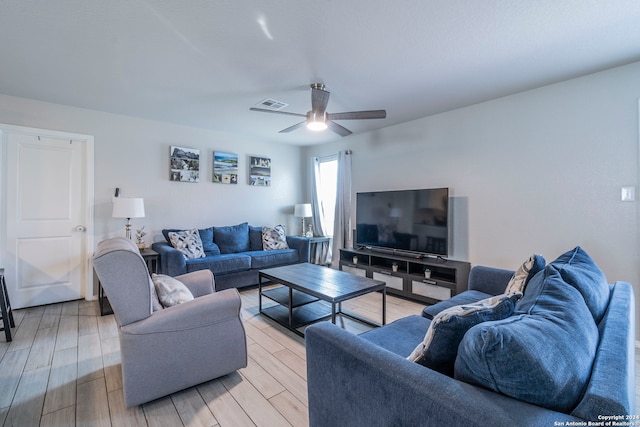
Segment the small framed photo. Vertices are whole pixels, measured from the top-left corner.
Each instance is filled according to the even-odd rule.
[[[189,182],[199,182],[199,165],[200,157],[199,150],[184,147],[170,146],[170,181]]]
[[[238,155],[234,153],[216,151],[214,152],[213,171],[213,183],[232,184],[238,184]]]
[[[249,184],[252,186],[271,186],[271,159],[264,157],[255,157],[251,156],[250,159],[250,171]]]

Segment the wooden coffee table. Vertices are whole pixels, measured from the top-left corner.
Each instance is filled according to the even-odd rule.
[[[308,324],[329,318],[335,325],[336,315],[340,314],[373,326],[380,326],[386,324],[386,282],[367,278],[309,263],[303,263],[266,269],[259,271],[259,312],[269,318],[281,324],[299,335],[305,336],[299,329]],[[382,297],[382,320],[381,324],[342,310],[342,302],[376,291],[381,291]],[[263,279],[267,279],[282,285],[268,290],[263,290]],[[269,299],[279,304],[262,309],[262,297]]]

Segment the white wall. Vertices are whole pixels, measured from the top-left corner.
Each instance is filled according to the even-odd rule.
[[[304,156],[321,156],[348,148],[352,150],[353,192],[410,188],[450,187],[453,198],[454,221],[452,258],[481,264],[514,269],[533,252],[542,253],[549,262],[568,249],[580,244],[601,267],[610,281],[622,280],[634,283],[637,297],[640,282],[638,202],[620,202],[621,186],[638,186],[639,171],[638,100],[640,93],[640,62],[630,65],[525,92],[365,134],[348,137],[335,143],[307,148]]]
[[[146,217],[132,220],[134,230],[144,225],[149,234],[146,238],[147,242],[162,239],[161,228],[205,227],[237,224],[246,221],[253,225],[265,225],[286,224],[289,230],[297,233],[298,221],[293,216],[293,205],[300,200],[299,178],[302,173],[300,158],[300,148],[288,145],[270,144],[230,134],[129,117],[0,95],[0,123],[93,135],[95,139],[95,242],[109,236],[124,235],[124,220],[111,218],[112,198],[115,188],[119,187],[123,197],[144,197]],[[200,183],[169,182],[169,152],[172,145],[200,149]],[[213,150],[233,152],[239,154],[239,181],[237,185],[217,184],[212,183]],[[272,187],[253,187],[248,185],[249,156],[264,156],[272,159]]]

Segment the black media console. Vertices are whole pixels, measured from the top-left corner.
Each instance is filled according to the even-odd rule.
[[[387,292],[430,304],[445,300],[466,290],[471,263],[440,258],[420,257],[413,255],[400,255],[396,253],[386,253],[369,249],[340,249],[340,270],[377,280],[385,281],[387,286]],[[424,274],[428,268],[428,275]]]

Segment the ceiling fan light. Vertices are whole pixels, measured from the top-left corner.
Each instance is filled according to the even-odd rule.
[[[326,130],[328,126],[326,125],[324,114],[320,116],[315,113],[309,113],[307,124],[307,128],[312,131],[321,131]]]
[[[307,128],[312,131],[319,131],[326,130],[328,126],[325,122],[321,121],[311,121],[307,123]]]

